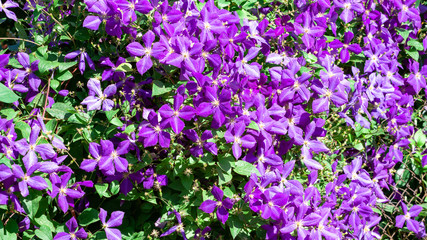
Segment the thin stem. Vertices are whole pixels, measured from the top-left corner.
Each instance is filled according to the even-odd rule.
[[[20,40],[35,44],[35,45],[40,46],[42,45],[40,44],[39,44],[33,41],[25,39],[12,37],[0,37],[0,40]]]
[[[53,79],[54,74],[54,70],[53,69],[51,77],[48,80],[48,84],[46,97],[44,106],[43,111],[43,115],[42,113],[43,120],[45,116],[45,113],[48,101],[49,94],[50,90],[50,85],[52,77]]]
[[[66,33],[73,43],[75,45],[76,45],[73,37],[69,32],[65,30],[65,28],[53,15],[53,14],[48,12],[44,9],[43,8],[43,12],[51,17],[55,22],[56,23],[61,26],[62,30]]]

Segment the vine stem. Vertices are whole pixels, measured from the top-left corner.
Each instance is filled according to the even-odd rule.
[[[35,44],[35,45],[39,46],[43,46],[42,45],[30,40],[20,38],[10,37],[0,37],[0,40],[20,40]]]
[[[43,113],[42,116],[44,120],[46,108],[47,106],[48,100],[50,89],[51,79],[53,78],[54,74],[54,70],[52,70],[52,74],[50,78],[48,79],[48,83],[46,97],[44,106],[43,111]]]

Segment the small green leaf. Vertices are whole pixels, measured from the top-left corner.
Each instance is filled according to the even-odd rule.
[[[123,126],[123,124],[120,120],[119,118],[115,117],[110,121],[111,123],[112,124],[119,127]]]
[[[114,195],[118,194],[120,189],[120,185],[118,181],[117,180],[113,180],[115,181],[111,182],[110,186],[110,190],[113,195]]]
[[[252,129],[259,131],[259,127],[257,123],[253,121],[252,120],[248,126],[246,127]]]
[[[66,71],[60,72],[55,75],[54,79],[58,80],[59,81],[65,81],[71,79],[73,76],[71,72],[67,70]]]
[[[423,44],[414,39],[411,39],[408,43],[407,42],[408,46],[413,46],[416,50],[421,51],[425,50],[424,49],[423,45],[421,45]]]
[[[421,129],[417,131],[414,136],[414,139],[418,147],[421,148],[426,142],[427,138],[426,136]]]
[[[4,84],[0,83],[0,102],[8,103],[12,103],[18,100],[20,97],[15,94],[11,89],[7,88]]]
[[[119,110],[120,109],[116,109],[114,110],[106,111],[105,113],[108,120],[111,121],[116,114]]]
[[[77,64],[77,62],[75,61],[73,62],[59,62],[57,63],[58,67],[58,69],[61,73],[62,72],[68,69]]]
[[[104,197],[108,197],[111,195],[107,192],[108,188],[108,184],[107,183],[103,183],[101,184],[97,183],[96,185],[95,183],[95,187],[96,191],[99,195],[101,197],[106,196]]]
[[[132,65],[129,63],[123,63],[119,65],[115,70],[115,72],[130,72],[134,69],[132,69]]]
[[[411,57],[415,60],[418,61],[419,57],[419,54],[417,50],[412,48],[409,50],[405,49],[405,52]]]
[[[22,121],[20,121],[15,124],[15,129],[19,131],[17,132],[20,133],[23,138],[28,139],[30,139],[29,138],[31,131],[31,127],[26,123]]]
[[[235,168],[232,170],[238,174],[246,176],[250,176],[253,173],[257,173],[255,174],[259,175],[259,173],[255,166],[250,163],[246,162],[247,161],[239,160],[241,161],[237,161],[236,164]]]
[[[41,226],[40,228],[35,230],[35,232],[36,236],[40,238],[42,240],[52,240],[52,233],[50,229],[46,226]]]
[[[229,225],[231,234],[233,238],[234,240],[238,234],[239,234],[243,227],[243,224],[238,217],[234,216],[230,216],[230,218],[228,222],[226,223]]]
[[[8,120],[12,120],[11,119],[15,118],[18,113],[18,111],[13,110],[15,109],[9,108],[4,109],[0,110],[0,113],[5,116],[6,116],[7,121]]]
[[[173,89],[170,87],[166,87],[162,82],[158,80],[155,80],[153,81],[152,96],[156,96],[164,94],[169,92]]]
[[[83,226],[87,226],[91,224],[92,223],[99,221],[99,213],[96,209],[90,208],[86,208],[78,217],[78,221],[79,225]]]

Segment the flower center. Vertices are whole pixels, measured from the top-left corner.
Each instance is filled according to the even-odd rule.
[[[211,29],[211,25],[207,22],[204,22],[204,25],[205,29],[210,30]]]
[[[114,150],[111,154],[110,156],[113,158],[119,157],[118,156],[118,155],[116,151]]]
[[[240,143],[240,138],[238,136],[234,136],[234,143]]]
[[[220,103],[219,102],[218,100],[214,100],[212,103],[212,104],[214,107],[218,107]]]
[[[161,130],[160,126],[155,126],[154,129],[156,133],[159,133]]]
[[[344,5],[344,9],[345,9],[349,10],[351,7],[351,3],[345,3]]]

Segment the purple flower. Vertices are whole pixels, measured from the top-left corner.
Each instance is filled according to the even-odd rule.
[[[4,3],[2,3],[2,0],[0,0],[0,12],[4,11],[4,12],[8,18],[13,19],[11,20],[17,21],[17,17],[16,17],[15,13],[7,9],[10,8],[14,8],[19,7],[19,4],[14,2],[10,0],[6,0],[6,2]]]
[[[90,111],[93,110],[97,110],[101,109],[101,105],[103,111],[108,111],[112,109],[114,105],[113,101],[106,98],[113,96],[116,92],[117,88],[114,84],[110,85],[102,92],[101,88],[101,84],[99,80],[93,78],[89,79],[89,80],[87,84],[89,89],[89,96],[84,99],[81,103],[83,105],[87,105],[87,109]]]
[[[38,87],[40,86],[41,82],[41,80],[33,73],[38,70],[39,59],[30,63],[30,59],[28,54],[21,52],[17,54],[17,59],[20,64],[24,67],[25,71],[25,76],[29,76],[29,84],[32,90],[34,91],[38,91]]]
[[[362,52],[362,50],[359,45],[360,44],[350,44],[351,40],[353,39],[354,35],[352,32],[346,32],[344,35],[344,43],[343,43],[337,39],[333,40],[329,45],[330,47],[335,48],[342,48],[340,52],[340,58],[343,63],[345,63],[349,61],[350,57],[349,51],[353,52],[356,54],[358,54]]]
[[[419,215],[423,208],[421,206],[415,205],[408,211],[407,209],[407,205],[405,203],[401,202],[401,206],[404,214],[402,215],[398,215],[396,218],[396,224],[395,226],[401,229],[406,222],[407,229],[416,233],[420,232],[419,231],[420,224],[419,222],[412,219],[410,219],[416,217]]]
[[[128,146],[129,148],[129,141],[124,141],[120,143],[116,149],[114,149],[114,145],[111,141],[107,140],[101,140],[101,144],[102,156],[98,164],[100,169],[104,174],[109,175],[114,175],[116,171],[122,173],[128,171],[128,161],[124,158],[121,157],[121,155],[125,155],[129,151]]]
[[[236,159],[240,159],[242,152],[242,147],[247,148],[251,148],[255,146],[256,142],[255,138],[251,135],[246,135],[242,137],[243,134],[245,130],[246,125],[242,122],[237,122],[239,123],[235,123],[234,128],[230,129],[225,132],[224,137],[227,142],[231,142],[233,143],[232,148],[233,154]]]
[[[173,213],[176,217],[177,218],[178,224],[172,227],[162,234],[159,236],[162,237],[166,236],[176,231],[177,232],[181,233],[182,236],[184,240],[187,240],[187,238],[185,234],[184,227],[183,223],[182,222],[180,213],[175,210],[172,211],[174,212],[168,212],[168,216],[169,215]]]
[[[69,233],[65,232],[59,232],[59,233],[55,235],[54,240],[77,240],[77,238],[84,239],[88,238],[87,237],[87,234],[83,228],[78,229],[78,224],[74,216],[71,219],[67,221],[65,225],[66,225],[69,231]]]
[[[55,152],[50,144],[37,144],[40,131],[40,127],[35,124],[32,128],[30,135],[29,142],[24,138],[16,142],[15,145],[16,148],[21,155],[26,155],[22,158],[26,169],[29,169],[38,162],[36,152],[39,153],[43,160],[52,159],[56,156],[56,152]]]
[[[353,11],[355,11],[359,13],[363,13],[365,10],[360,0],[343,0],[345,1],[339,0],[334,0],[335,5],[340,8],[343,8],[343,10],[340,16],[340,17],[345,23],[349,23],[354,17],[354,15]]]
[[[157,52],[162,50],[156,44],[153,49],[153,42],[155,39],[155,34],[151,31],[147,31],[142,38],[145,47],[144,47],[139,43],[138,42],[134,42],[130,44],[126,47],[127,50],[131,55],[140,57],[143,56],[143,58],[138,61],[136,65],[139,72],[142,75],[148,70],[152,67],[153,63],[151,59],[153,52]]]
[[[190,149],[191,154],[196,157],[200,157],[203,156],[203,147],[210,152],[215,155],[217,155],[217,151],[218,151],[216,144],[213,142],[207,142],[208,139],[212,139],[213,137],[212,132],[209,130],[205,130],[202,135],[203,136],[199,137],[196,131],[192,129],[187,129],[189,130],[184,130],[183,133],[194,143],[196,143],[196,146]]]
[[[120,230],[113,228],[121,225],[124,216],[124,212],[120,211],[115,211],[111,213],[110,220],[106,221],[107,216],[107,212],[104,209],[100,208],[100,210],[99,217],[102,223],[102,226],[106,234],[108,240],[121,240],[122,238]]]
[[[79,68],[82,76],[85,70],[85,60],[87,61],[90,68],[95,71],[95,66],[93,62],[89,56],[87,52],[84,51],[86,50],[81,49],[83,50],[79,50],[69,53],[66,55],[65,56],[66,59],[73,59],[77,57],[78,56],[80,56],[79,63]]]
[[[183,106],[184,98],[182,95],[178,94],[174,96],[174,109],[173,109],[167,104],[163,105],[159,110],[159,114],[160,113],[163,119],[164,117],[166,122],[167,120],[171,126],[173,131],[177,134],[179,134],[183,129],[185,125],[181,118],[188,121],[192,119],[195,115],[195,111],[193,107],[186,105],[188,106]]]
[[[74,199],[78,199],[84,196],[84,192],[79,191],[68,187],[68,181],[70,180],[72,172],[68,172],[64,174],[59,178],[56,174],[52,176],[51,181],[53,183],[51,197],[54,198],[58,193],[58,205],[65,214],[68,210],[69,206],[69,202],[70,200],[73,204],[72,200]]]
[[[317,37],[321,37],[325,31],[325,29],[319,26],[312,26],[313,22],[310,13],[306,12],[302,14],[302,25],[298,24],[294,25],[296,34],[303,34],[302,39],[303,42],[307,48],[311,48],[314,45],[316,36]]]
[[[163,148],[168,148],[170,144],[170,134],[167,132],[163,130],[167,128],[166,125],[169,123],[164,121],[163,122],[159,124],[159,118],[158,114],[153,111],[149,114],[148,118],[149,122],[143,126],[139,132],[139,136],[143,138],[144,138],[144,147],[147,147],[154,146],[159,143],[159,145]]]
[[[211,194],[212,193],[217,201],[209,200],[204,201],[199,208],[203,211],[207,213],[212,213],[217,207],[217,212],[216,212],[218,220],[220,220],[224,225],[227,220],[229,215],[229,213],[227,209],[232,209],[233,205],[234,205],[233,201],[229,198],[227,198],[223,200],[223,191],[219,188],[217,186],[213,186],[212,190]]]
[[[23,197],[25,197],[29,195],[28,185],[34,189],[39,190],[43,190],[47,188],[48,186],[45,180],[40,176],[31,176],[35,171],[39,169],[40,165],[37,163],[33,165],[27,170],[27,173],[24,173],[23,169],[18,165],[16,164],[12,165],[12,169],[13,175],[17,178],[21,180],[18,184],[19,189]]]

